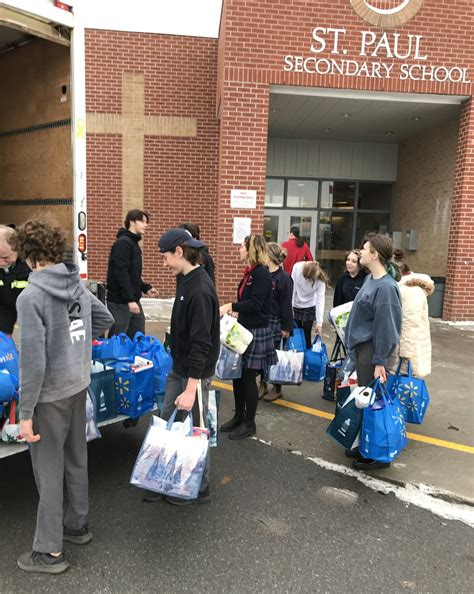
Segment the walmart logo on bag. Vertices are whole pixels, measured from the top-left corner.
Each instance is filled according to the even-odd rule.
[[[121,396],[125,394],[126,393],[130,392],[130,382],[129,380],[125,380],[121,377],[117,377],[119,378],[115,381],[115,387],[118,392]]]

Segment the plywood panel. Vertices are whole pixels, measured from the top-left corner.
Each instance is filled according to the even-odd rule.
[[[72,206],[68,205],[29,206],[5,205],[0,205],[0,224],[11,224],[20,225],[29,218],[49,216],[53,217],[57,222],[66,232],[68,240],[68,244],[72,244]]]

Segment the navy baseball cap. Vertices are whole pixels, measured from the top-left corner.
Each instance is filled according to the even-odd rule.
[[[161,253],[168,252],[175,252],[176,247],[186,245],[196,248],[201,248],[205,245],[203,242],[192,237],[190,232],[181,228],[172,228],[162,235],[158,241],[158,248]]]

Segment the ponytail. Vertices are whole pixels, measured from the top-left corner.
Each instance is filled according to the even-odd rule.
[[[401,278],[401,275],[400,268],[396,262],[392,260],[390,260],[384,263],[388,274],[398,282]]]

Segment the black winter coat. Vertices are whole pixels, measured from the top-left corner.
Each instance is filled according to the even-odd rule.
[[[0,268],[0,331],[8,334],[12,334],[15,323],[17,319],[16,302],[18,297],[21,292],[27,285],[28,278],[31,271],[26,263],[17,260],[12,266],[10,266],[7,273],[3,268]]]
[[[246,328],[263,328],[269,325],[269,319],[272,309],[272,281],[270,273],[267,267],[259,264],[251,273],[244,288],[242,297],[239,296],[240,289],[245,279],[241,280],[238,291],[238,301],[232,304],[232,310],[239,313],[238,321]]]
[[[138,243],[141,238],[141,234],[135,234],[122,227],[117,234],[117,239],[111,249],[108,265],[107,282],[107,300],[114,303],[125,304],[131,302],[138,302],[143,294],[151,289],[151,285],[147,284],[142,281],[142,252]]]

